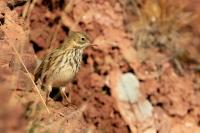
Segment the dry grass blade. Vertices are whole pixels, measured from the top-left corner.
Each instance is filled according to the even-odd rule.
[[[50,42],[48,42],[49,46],[49,50],[52,50],[53,48],[52,43],[53,45],[56,40],[58,33],[59,30],[61,26],[61,24],[60,19],[57,26],[55,29],[55,30],[51,35],[48,41]]]
[[[50,112],[41,94],[40,93],[39,89],[32,78],[30,73],[26,67],[20,55],[16,49],[14,45],[9,43],[12,47],[14,51],[17,56],[17,58],[18,58],[20,62],[23,66],[25,70],[28,74],[28,76],[33,84],[35,88],[35,89],[39,96],[46,109],[49,114]]]
[[[29,18],[32,11],[34,7],[36,2],[38,1],[36,0],[31,1],[33,2],[29,1],[27,2],[23,12],[22,16],[24,19],[28,19]]]

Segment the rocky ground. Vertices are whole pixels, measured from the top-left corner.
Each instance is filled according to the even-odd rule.
[[[118,0],[35,0],[22,3],[23,0],[8,0],[0,1],[0,75],[0,108],[0,132],[47,132],[88,133],[92,132],[105,133],[127,133],[131,132],[146,133],[186,133],[191,132],[196,133],[200,133],[200,44],[199,37],[200,33],[199,0],[191,0],[183,9],[193,14],[184,14],[179,18],[183,24],[176,23],[179,30],[175,30],[176,34],[169,32],[160,35],[153,34],[158,40],[153,40],[152,44],[156,43],[156,47],[147,46],[144,51],[137,47],[137,39],[144,39],[145,44],[150,44],[152,36],[145,32],[140,32],[142,28],[148,24],[148,17],[156,18],[162,16],[157,13],[161,10],[150,0],[150,6],[141,11],[144,15],[136,16],[137,8],[128,0],[124,1]],[[37,65],[38,60],[43,58],[50,50],[58,47],[64,40],[68,36],[69,30],[82,31],[88,34],[92,43],[97,45],[97,47],[91,48],[87,48],[84,53],[82,66],[76,78],[66,86],[72,89],[72,105],[64,106],[61,102],[61,98],[54,96],[59,92],[55,90],[51,94],[51,100],[47,108],[45,107],[31,79],[34,79],[33,73]],[[179,44],[177,47],[179,51],[184,50],[184,54],[175,58],[174,53],[171,49],[174,41]],[[163,41],[162,37],[170,36],[168,41]],[[169,27],[174,24],[174,21],[167,21]],[[160,42],[168,46],[160,49]],[[39,93],[44,97],[45,95],[43,91],[39,89]],[[191,21],[186,21],[189,15],[195,18],[190,17]],[[182,5],[171,2],[179,7]],[[140,17],[144,20],[140,24]],[[24,69],[23,62],[27,69]]]

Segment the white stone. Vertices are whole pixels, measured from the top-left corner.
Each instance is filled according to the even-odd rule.
[[[138,120],[142,121],[147,119],[152,116],[153,108],[153,107],[149,101],[147,100],[143,100],[145,101],[139,101],[137,105],[137,108],[139,113],[136,113],[137,117]]]
[[[118,90],[117,91],[119,99],[126,102],[134,103],[138,101],[138,99],[141,95],[139,88],[139,82],[136,76],[131,73],[126,73],[124,74],[123,74],[118,84],[118,88],[117,88]]]

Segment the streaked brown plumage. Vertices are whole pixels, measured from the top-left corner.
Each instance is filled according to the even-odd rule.
[[[59,87],[62,97],[70,103],[70,99],[66,96],[65,91],[65,87],[66,83],[73,79],[80,67],[83,51],[86,47],[90,45],[90,43],[88,37],[84,34],[80,32],[72,32],[69,36],[60,47],[56,49],[51,51],[43,60],[39,67],[37,69],[35,73],[35,79],[36,83],[43,87],[46,92],[46,103],[47,103],[49,95],[52,89],[52,87]]]

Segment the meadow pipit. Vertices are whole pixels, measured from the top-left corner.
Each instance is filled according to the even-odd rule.
[[[48,98],[52,89],[52,87],[56,87],[60,88],[60,92],[63,99],[69,103],[71,99],[67,97],[65,91],[65,87],[66,83],[73,79],[80,67],[81,62],[82,58],[83,50],[90,45],[90,41],[86,35],[80,32],[71,32],[69,36],[59,48],[53,50],[45,57],[40,65],[36,70],[35,75],[35,79],[36,83],[40,85],[46,92],[46,103],[48,102]],[[70,96],[70,91],[69,94]]]

